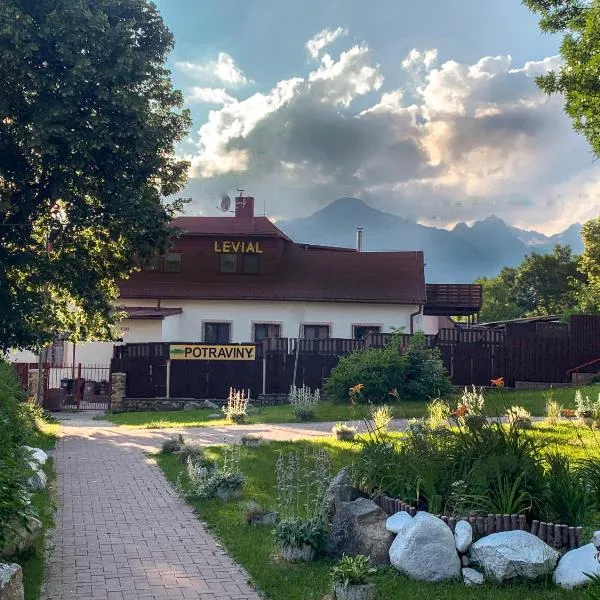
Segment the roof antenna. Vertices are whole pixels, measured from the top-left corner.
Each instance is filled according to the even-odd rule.
[[[263,217],[266,217],[266,198],[263,198]]]

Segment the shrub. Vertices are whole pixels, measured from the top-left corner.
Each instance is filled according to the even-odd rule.
[[[161,454],[172,454],[177,453],[181,451],[185,444],[183,436],[181,434],[176,437],[172,437],[168,439],[163,441],[161,448]]]
[[[376,570],[372,565],[370,557],[364,555],[348,556],[344,554],[339,562],[331,569],[331,574],[334,584],[339,584],[346,588],[351,585],[363,585],[368,583]]]
[[[288,401],[294,409],[296,417],[299,421],[309,421],[314,419],[316,406],[317,406],[320,400],[320,390],[317,388],[314,392],[308,387],[303,385],[300,389],[294,385],[292,385],[288,394]]]
[[[388,431],[389,425],[393,418],[393,413],[389,406],[385,405],[384,405],[371,409],[371,419],[373,426],[375,430],[381,433],[387,433]]]
[[[531,415],[524,407],[518,406],[513,406],[506,410],[506,416],[510,427],[526,429],[530,429],[532,425]]]
[[[190,460],[195,464],[205,467],[210,468],[214,467],[214,461],[210,458],[206,456],[205,449],[201,446],[197,444],[184,444],[177,453],[180,463],[187,464]]]
[[[22,447],[36,430],[36,409],[27,403],[15,373],[10,365],[0,359],[0,523],[0,550],[9,541],[15,529],[25,525],[30,517],[36,514],[30,503],[30,495],[27,485],[31,472],[27,464],[27,457]]]
[[[220,497],[224,500],[240,494],[246,481],[246,476],[239,470],[240,451],[239,447],[231,446],[225,446],[220,464],[211,470],[207,467],[189,459],[187,463],[188,493],[188,498],[205,500]]]
[[[545,408],[546,414],[546,420],[549,425],[554,426],[560,421],[562,414],[563,409],[562,405],[559,405],[557,401],[553,400],[552,392],[548,395]]]
[[[348,401],[350,390],[355,389],[357,385],[361,385],[361,392],[355,397],[362,402],[366,400],[378,404],[388,401],[393,389],[401,398],[421,400],[429,396],[433,397],[446,394],[452,389],[438,350],[427,348],[423,334],[415,334],[404,352],[400,351],[400,343],[397,335],[393,335],[390,343],[384,348],[371,349],[358,351],[340,359],[325,384],[325,390],[328,396],[339,402]]]
[[[581,479],[581,475],[573,469],[568,458],[564,454],[554,453],[547,456],[549,467],[548,479],[547,506],[548,518],[570,526],[579,526],[583,524],[593,511],[593,498]]]
[[[240,423],[244,421],[248,414],[248,407],[250,396],[250,391],[247,395],[244,391],[237,390],[231,387],[230,390],[226,405],[222,409],[226,419],[234,423]]]
[[[448,419],[450,418],[451,412],[450,408],[447,403],[440,399],[438,397],[426,405],[426,422],[428,427],[434,430],[448,426]]]
[[[353,440],[355,436],[357,431],[357,427],[351,427],[344,423],[338,423],[333,426],[332,431],[336,437],[340,440],[347,440],[345,441]]]
[[[579,467],[579,471],[582,481],[584,481],[593,499],[596,509],[600,511],[600,457],[589,457],[581,460]]]
[[[298,517],[288,517],[280,521],[273,532],[276,539],[281,546],[287,546],[298,547],[309,546],[317,552],[323,551],[326,542],[327,532],[326,526],[322,518],[317,518],[305,519]]]

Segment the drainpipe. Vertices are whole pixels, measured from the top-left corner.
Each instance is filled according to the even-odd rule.
[[[420,315],[423,309],[423,305],[419,303],[419,307],[417,311],[409,315],[410,321],[410,335],[414,334],[414,318],[419,315]]]

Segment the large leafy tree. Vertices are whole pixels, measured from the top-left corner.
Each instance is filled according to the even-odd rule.
[[[153,4],[146,0],[3,0],[0,4],[0,230],[0,347],[39,347],[59,334],[98,339],[110,337],[117,280],[128,276],[139,262],[169,245],[168,224],[179,202],[168,202],[185,184],[187,164],[176,157],[174,150],[191,123],[188,112],[182,109],[182,95],[173,89],[165,62],[174,40]]]
[[[549,94],[558,93],[562,94],[566,113],[571,117],[575,130],[583,134],[590,144],[595,155],[600,157],[600,0],[523,0],[524,4],[540,15],[540,26],[543,31],[564,34],[561,50],[563,64],[559,69],[538,77],[537,81],[540,88]]]
[[[534,252],[526,256],[520,265],[515,268],[504,268],[496,278],[485,278],[477,281],[483,285],[483,294],[484,302],[480,317],[484,321],[495,321],[530,316],[548,315],[568,313],[578,308],[581,291],[585,288],[587,276],[580,269],[580,258],[573,255],[570,247],[557,245],[550,254],[539,254]]]

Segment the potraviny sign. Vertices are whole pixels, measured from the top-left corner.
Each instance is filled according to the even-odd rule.
[[[252,361],[256,359],[256,346],[252,345],[215,345],[171,344],[169,350],[169,358],[172,360],[223,360]]]

